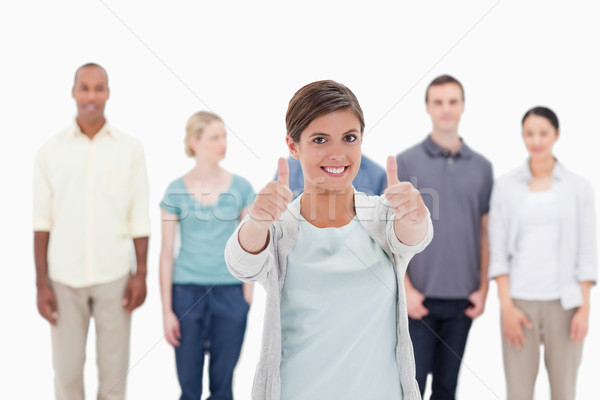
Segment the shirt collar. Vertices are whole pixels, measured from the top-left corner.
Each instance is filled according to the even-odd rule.
[[[518,171],[518,178],[526,182],[530,182],[533,178],[530,167],[530,161],[528,158],[525,163],[522,165]],[[552,179],[559,181],[563,179],[565,175],[566,171],[565,167],[555,158],[555,163],[552,172]]]
[[[432,140],[431,135],[428,135],[426,139],[421,143],[426,152],[432,157],[443,157],[462,158],[467,159],[472,158],[473,152],[464,142],[462,138],[460,138],[462,144],[458,151],[455,154],[451,155],[449,151],[441,147],[436,143]]]
[[[116,137],[117,135],[113,128],[112,130],[107,120],[105,123],[102,127],[94,137],[108,136],[109,137]],[[72,133],[73,137],[75,137],[79,135],[84,135],[84,134],[81,130],[76,120],[77,119],[73,119],[72,129]]]

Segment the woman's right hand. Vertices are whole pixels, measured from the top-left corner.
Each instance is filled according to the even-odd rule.
[[[278,164],[278,180],[268,183],[258,194],[255,201],[248,209],[248,213],[250,217],[241,227],[238,234],[238,241],[242,248],[247,252],[253,254],[257,254],[264,250],[267,246],[269,237],[269,228],[274,221],[278,219],[285,211],[289,202],[293,199],[293,195],[289,187],[289,167],[285,158],[280,158]]]
[[[293,194],[289,187],[289,167],[286,158],[279,158],[278,163],[278,176],[277,181],[271,181],[257,194],[256,199],[250,207],[248,211],[253,222],[258,227],[262,227],[268,230],[271,224],[281,216],[286,209],[288,204],[293,198]]]
[[[174,312],[170,311],[165,311],[163,315],[164,332],[166,341],[170,344],[175,347],[179,346],[181,337],[180,326],[179,321],[177,317]]]
[[[514,305],[509,305],[501,308],[501,316],[503,337],[507,340],[510,345],[518,349],[525,343],[525,337],[523,333],[523,327],[530,329],[532,328],[532,324],[524,313]]]

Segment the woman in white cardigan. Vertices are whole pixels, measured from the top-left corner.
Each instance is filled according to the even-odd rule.
[[[251,398],[255,400],[317,400],[344,399],[421,400],[416,380],[413,352],[409,334],[403,282],[408,261],[431,241],[433,229],[429,213],[418,192],[409,182],[399,182],[394,157],[387,158],[388,187],[382,197],[368,196],[353,189],[352,182],[359,168],[364,127],[363,113],[355,96],[345,85],[332,81],[317,81],[302,87],[290,101],[286,118],[286,142],[292,156],[300,161],[305,182],[303,194],[292,202],[287,160],[280,158],[277,181],[271,182],[259,192],[246,217],[229,240],[224,254],[231,273],[243,281],[258,282],[265,287],[267,295],[262,346]]]
[[[534,107],[526,113],[522,121],[522,136],[529,155],[528,162],[498,180],[494,187],[489,221],[490,257],[489,276],[497,281],[501,310],[504,367],[507,383],[507,399],[532,399],[539,365],[540,345],[544,345],[546,366],[549,378],[552,399],[574,399],[577,371],[581,361],[583,341],[587,333],[590,303],[590,288],[595,283],[597,270],[594,198],[591,186],[587,181],[566,169],[553,155],[553,147],[559,136],[559,122],[554,112],[544,107]]]

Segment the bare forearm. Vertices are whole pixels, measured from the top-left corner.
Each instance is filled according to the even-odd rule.
[[[142,237],[138,238],[133,238],[134,243],[136,258],[136,275],[144,276],[145,277],[147,273],[147,256],[149,237]]]
[[[410,279],[408,275],[409,274],[405,274],[404,278],[405,290],[410,290],[414,289],[414,288]]]
[[[160,257],[159,276],[161,295],[163,311],[172,311],[172,279],[174,260],[173,253],[165,254],[164,250]]]
[[[501,307],[502,308],[508,306],[512,306],[513,304],[512,300],[510,296],[509,283],[509,276],[506,274],[500,275],[494,278],[496,281],[498,289],[498,295]]]
[[[427,219],[422,219],[424,220],[415,225],[411,224],[408,226],[403,223],[402,220],[394,220],[394,230],[397,238],[401,242],[409,246],[413,246],[418,244],[422,242],[425,237],[427,233],[428,227],[428,223]]]
[[[588,310],[590,309],[590,290],[592,285],[592,281],[583,281],[585,282],[580,282],[583,298],[583,302],[581,306],[579,306]]]
[[[489,253],[487,253],[487,256],[485,260],[482,254],[480,281],[480,289],[486,289],[486,291],[489,287],[488,275],[489,259]]]
[[[487,214],[482,217],[481,223],[480,242],[480,251],[481,279],[480,288],[484,288],[487,289],[489,285],[488,282],[488,276],[490,255],[489,248],[488,221],[488,216]]]
[[[247,252],[253,254],[258,254],[266,248],[269,237],[269,228],[264,225],[258,223],[252,219],[248,219],[241,227],[238,233],[238,240],[242,248]]]
[[[250,302],[253,297],[254,283],[248,282],[244,282],[242,285],[243,295],[249,304]]]
[[[38,287],[49,284],[48,283],[47,254],[50,232],[36,231],[34,233],[34,255],[36,274],[36,284]]]

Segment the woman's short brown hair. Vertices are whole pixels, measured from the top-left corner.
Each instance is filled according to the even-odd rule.
[[[184,140],[185,148],[185,152],[189,157],[193,157],[195,155],[193,150],[191,148],[189,142],[192,137],[198,138],[202,133],[207,125],[212,122],[215,121],[223,122],[221,118],[216,114],[211,112],[205,111],[200,111],[191,115],[188,120],[186,124],[186,135]]]
[[[361,134],[364,130],[364,119],[363,112],[356,97],[352,91],[344,85],[331,80],[323,80],[307,84],[296,92],[289,103],[286,115],[286,123],[287,135],[291,137],[294,142],[298,142],[301,134],[308,126],[312,121],[321,116],[337,111],[347,109],[351,109],[359,120],[361,128]]]

